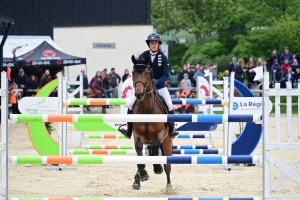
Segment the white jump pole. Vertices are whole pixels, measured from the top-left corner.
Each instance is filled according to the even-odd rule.
[[[1,126],[1,141],[0,145],[1,153],[1,188],[0,192],[3,197],[7,200],[8,198],[8,147],[8,98],[8,86],[7,73],[2,71],[1,76]]]
[[[62,73],[58,73],[57,78],[58,76],[58,87],[57,91],[58,99],[58,112],[59,114],[63,114],[63,80]],[[63,122],[58,122],[58,135],[59,151],[59,155],[62,156],[64,155],[64,151],[63,142],[64,144],[63,137]],[[64,166],[61,164],[60,163],[59,168],[61,168]]]

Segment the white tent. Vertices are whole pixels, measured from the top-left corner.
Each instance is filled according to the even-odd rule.
[[[22,55],[28,52],[33,49],[39,45],[44,41],[46,41],[51,45],[56,48],[56,49],[61,50],[57,45],[51,38],[50,36],[8,36],[3,49],[3,57],[6,58],[13,58],[13,54],[12,52],[14,48],[20,47],[22,48],[17,49],[16,52],[16,57],[20,55]],[[3,36],[0,36],[0,41],[2,41]]]

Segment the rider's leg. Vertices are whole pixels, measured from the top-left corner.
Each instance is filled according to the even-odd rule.
[[[133,123],[131,122],[127,122],[127,130],[126,130],[123,128],[119,128],[118,130],[124,135],[125,135],[126,138],[130,139],[132,135]],[[132,114],[133,112],[133,106],[136,100],[135,96],[134,95],[131,99],[131,100],[128,106],[127,114]]]
[[[160,89],[159,88],[158,93],[161,94],[159,95],[163,97],[168,108],[168,114],[174,114],[173,106],[172,102],[168,89],[165,87]],[[176,131],[175,130],[175,126],[174,122],[170,122],[168,123],[169,125],[169,133],[168,133],[169,135],[172,139],[176,137],[179,133]]]

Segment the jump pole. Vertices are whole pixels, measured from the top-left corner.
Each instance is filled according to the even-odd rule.
[[[119,145],[110,144],[106,145],[86,145],[86,149],[135,149],[135,145]],[[173,144],[172,149],[210,149],[213,147],[210,145],[174,145]]]
[[[117,139],[117,138],[121,139],[125,139],[126,137],[124,135],[120,134],[87,134],[86,133],[85,138],[94,139]],[[209,135],[207,134],[180,134],[176,136],[176,139],[193,139],[197,138],[200,139],[205,138],[209,138]],[[212,145],[207,145],[210,146]]]
[[[72,98],[70,99],[69,99],[64,102],[64,106],[81,105],[101,106],[104,105],[127,105],[130,103],[131,99],[113,98]],[[188,105],[186,104],[197,105],[197,104],[204,105],[208,105],[212,104],[221,105],[227,105],[228,102],[222,99],[195,99],[189,98],[191,99],[181,98],[172,98],[172,103],[175,104]]]
[[[68,153],[76,155],[81,154],[85,154],[104,155],[136,155],[136,150],[134,149],[96,149],[92,150],[86,149],[70,149]],[[221,149],[173,149],[172,152],[172,154],[222,154],[223,150]],[[144,149],[143,154],[147,154],[148,152],[149,151],[145,150]]]
[[[237,115],[239,114],[224,115],[218,114],[214,115],[192,114],[180,114],[182,115],[164,114],[149,115],[139,114],[131,114],[129,118],[127,114],[65,114],[10,114],[10,119],[15,122],[88,122],[116,122],[114,121],[123,122],[192,122],[213,123],[217,123],[221,124],[225,122],[255,122],[263,120],[261,115]]]
[[[254,164],[262,162],[262,156],[149,156],[100,156],[10,156],[9,161],[15,164],[122,164],[141,164],[139,163],[148,164],[198,164],[213,164]]]
[[[86,198],[82,197],[66,198],[59,198],[61,197],[53,198],[54,197],[48,198],[39,198],[35,197],[29,198],[28,197],[24,198],[20,197],[22,198],[11,198],[11,200],[260,200],[262,199],[258,197],[252,198],[242,198],[226,197],[222,198],[224,197],[217,198],[215,197],[211,198],[203,197],[196,198],[190,197],[192,198],[186,197],[182,197],[184,198],[179,197],[161,198],[134,198],[130,197],[118,198]]]

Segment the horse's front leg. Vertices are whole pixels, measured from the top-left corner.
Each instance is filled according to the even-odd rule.
[[[172,154],[172,141],[170,137],[166,137],[163,142],[163,148],[164,156],[171,156]],[[167,184],[166,189],[169,190],[169,189],[173,189],[170,178],[171,168],[171,164],[164,164],[164,168],[167,178]]]
[[[151,156],[159,156],[159,151],[161,142],[160,141],[159,136],[157,136],[154,140],[152,144],[152,151]],[[155,174],[161,174],[163,172],[163,168],[162,168],[161,164],[153,164],[153,170]]]
[[[147,181],[149,178],[149,176],[146,170],[145,169],[145,164],[137,164],[138,171],[137,172],[134,178],[135,180],[133,184],[132,188],[136,190],[140,190],[141,187],[140,182],[141,181]],[[137,154],[137,156],[143,156],[143,145],[139,138],[138,137],[135,141],[135,147]]]

